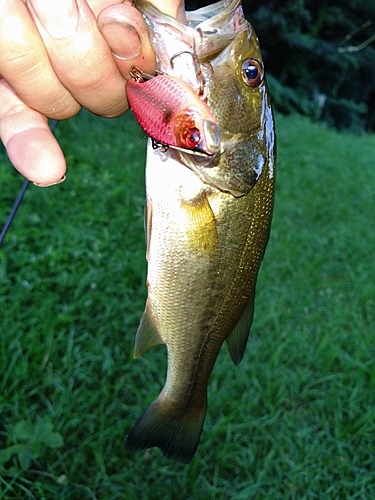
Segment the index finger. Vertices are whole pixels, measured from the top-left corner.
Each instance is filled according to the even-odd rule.
[[[26,6],[22,0],[6,0],[2,5],[0,20],[0,73],[17,93],[24,103],[43,112],[48,116],[52,116],[58,119],[66,118],[79,112],[80,106],[58,79],[50,64],[48,56],[40,36]]]
[[[117,116],[128,109],[124,87],[124,81],[114,62],[110,49],[98,29],[95,16],[85,0],[27,0],[27,5],[31,15],[46,48],[50,62],[58,78],[75,99],[79,103],[94,113],[108,117]],[[49,116],[44,110],[36,108]]]

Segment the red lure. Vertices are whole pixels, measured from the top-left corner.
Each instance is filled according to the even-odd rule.
[[[196,94],[194,90],[178,78],[162,74],[143,81],[139,78],[129,79],[125,87],[130,107],[143,130],[155,141],[159,144],[212,156],[220,151],[220,132],[214,116],[206,103]]]

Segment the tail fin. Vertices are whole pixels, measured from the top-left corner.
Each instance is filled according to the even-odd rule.
[[[182,463],[188,464],[192,459],[198,446],[206,413],[207,405],[205,404],[201,411],[192,413],[188,410],[183,414],[170,415],[163,412],[163,405],[158,397],[146,410],[136,423],[128,435],[126,445],[129,450],[142,449],[150,448],[155,446],[159,448],[167,458],[175,460]]]

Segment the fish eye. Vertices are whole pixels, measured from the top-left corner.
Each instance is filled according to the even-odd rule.
[[[258,86],[261,82],[263,78],[263,68],[261,64],[257,60],[253,59],[248,59],[243,62],[242,67],[242,77],[245,83],[249,86],[254,87]]]
[[[198,129],[194,128],[193,128],[189,130],[186,137],[186,146],[189,148],[195,148],[199,145],[200,139],[200,133]]]

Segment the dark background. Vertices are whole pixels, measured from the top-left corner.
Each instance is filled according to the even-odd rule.
[[[314,119],[320,119],[339,129],[364,130],[371,132],[375,130],[375,40],[372,44],[370,38],[375,35],[375,0],[360,1],[356,0],[327,1],[323,0],[243,0],[243,5],[247,19],[251,22],[259,38],[266,67],[269,86],[275,108],[285,114],[295,110]],[[193,10],[213,2],[197,0],[187,0],[186,9]]]

